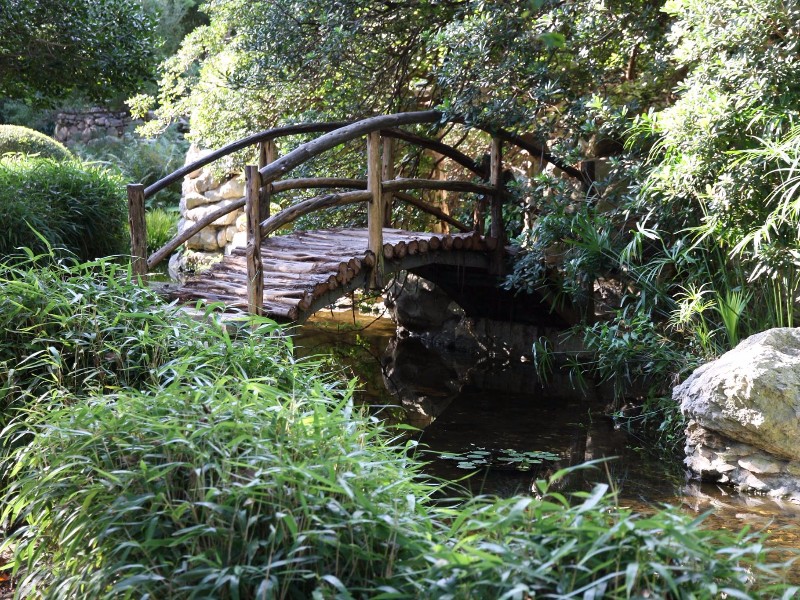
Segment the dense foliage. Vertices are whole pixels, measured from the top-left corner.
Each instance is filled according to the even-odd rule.
[[[34,0],[4,1],[0,2],[0,95],[36,103],[48,103],[77,91],[93,100],[106,100],[122,93],[139,91],[141,85],[152,78],[157,56],[152,15],[145,11],[140,1],[132,0],[56,0],[45,3]]]
[[[25,127],[10,125],[0,125],[0,156],[7,154],[17,154],[34,155],[44,158],[50,158],[56,160],[68,160],[72,158],[72,154],[63,145],[51,138],[37,131]]]
[[[299,119],[353,118],[379,112],[435,107],[465,123],[516,130],[582,173],[572,178],[535,156],[511,151],[517,201],[506,206],[507,231],[522,247],[506,285],[525,290],[547,289],[584,316],[578,330],[595,359],[571,364],[576,375],[586,371],[613,382],[620,395],[636,395],[648,402],[648,414],[674,448],[680,446],[681,419],[669,398],[670,388],[696,366],[735,345],[743,337],[773,326],[793,325],[800,280],[798,273],[800,215],[797,172],[800,143],[796,123],[800,109],[795,4],[766,0],[739,2],[673,0],[488,3],[483,1],[376,4],[360,0],[256,2],[248,12],[238,0],[205,4],[210,22],[188,36],[178,53],[166,62],[158,100],[162,123],[189,113],[195,141],[213,146],[261,128]],[[486,136],[445,128],[437,132],[477,158],[486,151]],[[429,175],[431,165],[418,157],[403,157],[404,176]],[[348,160],[339,160],[334,169],[356,175]],[[139,97],[141,107],[155,100]]]
[[[0,355],[3,394],[16,400],[3,413],[14,417],[2,433],[8,443],[2,460],[4,525],[14,527],[4,546],[15,549],[13,571],[18,580],[17,597],[299,598],[318,597],[518,598],[575,593],[612,598],[693,594],[695,598],[781,594],[775,574],[764,568],[762,545],[751,535],[702,530],[699,523],[668,509],[645,518],[615,507],[605,485],[568,499],[538,481],[539,498],[443,498],[443,487],[421,476],[421,464],[408,454],[409,446],[354,409],[347,385],[321,373],[316,364],[293,360],[289,339],[265,319],[240,323],[245,329],[230,331],[208,315],[196,320],[133,283],[129,273],[108,260],[71,266],[31,257],[27,262],[0,263],[0,314],[3,324]]]
[[[19,248],[26,247],[41,251],[49,246],[68,251],[84,260],[128,252],[127,209],[123,180],[98,167],[87,165],[75,160],[57,162],[51,159],[18,157],[0,158],[0,206],[3,210],[3,217],[0,221],[0,254],[9,255]]]

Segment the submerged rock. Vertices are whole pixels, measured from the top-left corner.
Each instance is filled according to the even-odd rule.
[[[682,384],[674,389],[673,396],[690,420],[687,430],[686,463],[692,471],[704,480],[732,483],[743,489],[758,491],[778,496],[788,496],[800,503],[800,382],[800,329],[780,328],[766,331],[746,339],[735,348],[718,359],[699,368]]]

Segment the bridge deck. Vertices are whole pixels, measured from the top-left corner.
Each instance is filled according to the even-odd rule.
[[[263,241],[261,249],[264,273],[264,314],[278,320],[296,321],[305,317],[326,303],[364,284],[366,275],[376,262],[376,257],[367,251],[368,233],[366,229],[329,229],[272,236]],[[399,270],[404,263],[436,262],[443,261],[452,263],[454,259],[472,255],[470,262],[485,261],[486,251],[494,240],[474,234],[435,234],[384,228],[383,233],[383,253],[388,272]],[[240,249],[225,258],[209,270],[189,279],[181,285],[166,291],[168,296],[185,301],[199,300],[219,301],[236,308],[247,309],[247,268],[244,250]]]

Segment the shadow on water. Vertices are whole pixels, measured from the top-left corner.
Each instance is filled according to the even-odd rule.
[[[602,413],[606,403],[594,386],[577,391],[566,376],[555,373],[545,387],[539,380],[530,363],[481,360],[449,351],[445,348],[430,349],[415,338],[397,339],[392,320],[344,313],[322,313],[301,328],[295,340],[299,355],[332,354],[335,363],[347,369],[363,383],[358,400],[390,423],[406,423],[418,428],[422,455],[431,473],[462,484],[477,493],[508,495],[531,492],[533,483],[560,468],[606,457],[601,469],[579,471],[563,482],[563,490],[589,489],[596,482],[610,482],[618,491],[620,504],[642,512],[663,504],[679,506],[693,515],[708,512],[707,525],[719,529],[740,529],[745,525],[770,532],[771,545],[800,549],[800,506],[757,496],[741,494],[732,489],[687,481],[680,458],[650,455]]]

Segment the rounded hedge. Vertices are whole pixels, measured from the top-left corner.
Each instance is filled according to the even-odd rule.
[[[0,156],[10,153],[14,154],[19,153],[27,155],[37,155],[42,158],[49,158],[60,161],[70,160],[74,157],[66,147],[49,137],[35,130],[20,126],[12,125],[0,125]]]
[[[129,253],[128,242],[126,196],[122,179],[98,167],[86,165],[74,160],[60,162],[50,159],[18,157],[0,159],[0,205],[3,217],[0,221],[0,254],[14,254],[22,247],[30,248],[36,252],[46,251],[48,244],[56,249],[66,249],[82,261],[104,256]]]

